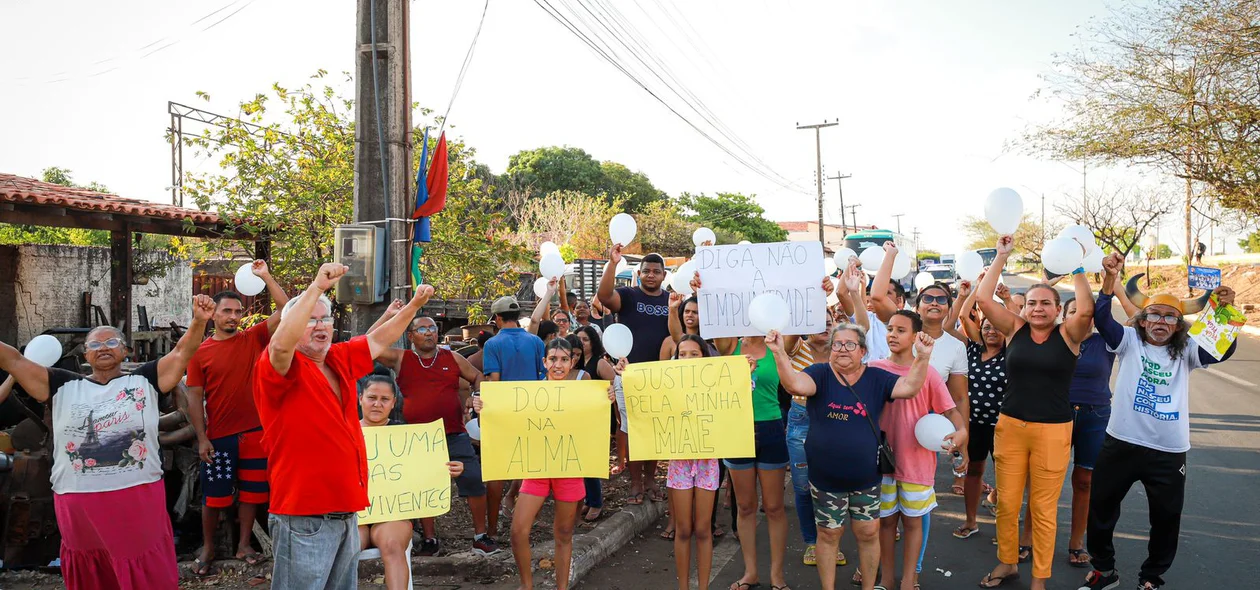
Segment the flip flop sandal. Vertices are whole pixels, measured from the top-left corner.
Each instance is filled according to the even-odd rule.
[[[632,494],[626,501],[627,504],[634,505],[643,505],[645,498],[645,494],[642,492],[634,494]]]
[[[753,590],[757,589],[761,587],[761,583],[735,582],[729,588],[729,590]]]
[[[978,585],[983,588],[995,588],[1003,586],[1007,582],[1019,579],[1019,572],[1014,572],[1003,577],[993,578],[991,574],[986,574],[985,578]]]
[[[953,530],[953,537],[960,539],[966,539],[978,533],[979,531],[978,527],[974,528],[968,528],[964,526],[961,526]]]
[[[964,487],[961,485],[952,485],[951,488],[951,492],[955,495],[960,495],[958,496],[964,495]]]
[[[1069,566],[1077,568],[1083,568],[1090,567],[1090,557],[1088,553],[1083,549],[1068,549],[1069,557]],[[1081,560],[1082,556],[1086,557],[1083,561]]]
[[[207,562],[203,561],[199,558],[195,558],[193,568],[191,568],[191,573],[198,577],[206,577],[212,575],[212,562]]]
[[[661,539],[673,541],[675,539],[676,531],[662,531],[659,536]]]
[[[663,502],[667,500],[667,496],[659,489],[654,489],[649,493],[649,497],[652,502]]]
[[[726,533],[725,529],[719,525],[719,526],[713,528],[712,535],[713,538],[719,538],[723,537]]]
[[[260,553],[252,551],[241,555],[237,555],[236,559],[244,561],[249,565],[252,566],[258,565],[265,562],[268,559]]]
[[[602,508],[590,508],[583,516],[583,520],[588,523],[592,523],[599,519],[602,514]]]
[[[1018,553],[1019,553],[1019,563],[1026,563],[1032,560],[1032,556],[1033,546],[1024,546],[1020,545]]]
[[[861,586],[863,578],[860,570],[855,570],[855,574],[851,577],[850,584],[854,586]]]

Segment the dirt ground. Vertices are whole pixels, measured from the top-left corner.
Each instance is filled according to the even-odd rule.
[[[1221,266],[1222,274],[1222,284],[1229,286],[1237,292],[1235,306],[1246,313],[1249,325],[1260,326],[1260,264],[1226,264]],[[1139,281],[1143,291],[1150,295],[1161,293],[1167,293],[1182,297],[1187,297],[1186,268],[1181,266],[1150,266],[1150,287],[1148,288],[1144,278]],[[1132,265],[1127,270],[1128,276],[1146,272],[1146,265]]]

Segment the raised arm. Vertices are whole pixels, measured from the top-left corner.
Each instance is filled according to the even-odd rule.
[[[1120,303],[1126,318],[1131,318],[1137,315],[1141,311],[1137,307],[1128,297],[1125,289],[1114,290],[1115,299]],[[1122,282],[1124,279],[1124,267],[1122,262],[1117,272],[1117,280]]]
[[[983,343],[982,336],[977,322],[974,316],[976,290],[972,288],[971,281],[960,281],[959,290],[959,296],[963,300],[958,319],[961,325],[964,338],[955,335],[959,340]]]
[[[867,314],[863,290],[863,284],[865,280],[865,275],[855,260],[850,260],[850,265],[845,272],[842,286],[844,290],[848,292],[853,305],[853,312],[846,312],[846,316],[851,318],[866,331],[870,331],[870,322]]]
[[[608,261],[605,266],[598,288],[597,297],[608,310],[614,313],[619,313],[621,309],[621,301],[620,296],[616,291],[616,268],[622,257],[622,245],[616,244],[610,249]]]
[[[670,294],[668,303],[669,307],[668,319],[667,321],[671,340],[675,343],[679,342],[684,334],[684,328],[679,317],[679,311],[684,300],[681,294],[675,292]],[[662,354],[664,354],[665,348],[663,343]]]
[[[296,347],[307,327],[312,312],[318,303],[319,298],[336,284],[337,280],[348,271],[348,267],[338,263],[324,263],[318,271],[315,278],[305,291],[299,296],[299,300],[282,316],[280,324],[268,345],[268,357],[273,369],[280,375],[286,375],[296,351]]]
[[[1064,323],[1065,334],[1078,345],[1092,334],[1095,307],[1093,293],[1086,274],[1083,269],[1077,269],[1073,274],[1073,282],[1077,304],[1077,310],[1076,314],[1066,319]]]
[[[399,312],[376,329],[367,334],[370,354],[374,360],[390,349],[393,344],[405,333],[407,327],[422,307],[434,295],[434,289],[431,285],[422,284],[417,287],[411,299]]]
[[[931,368],[929,362],[934,345],[934,340],[924,332],[919,332],[914,347],[915,358],[908,373],[897,380],[892,395],[892,399],[905,399],[912,398],[919,394],[923,387],[928,372]]]
[[[816,392],[815,382],[806,374],[798,372],[792,367],[790,357],[785,353],[783,337],[776,331],[772,330],[764,337],[767,348],[773,355],[780,378],[780,384],[789,394],[797,396],[813,396]]]
[[[969,281],[964,281],[959,286],[958,294],[953,303],[948,314],[943,323],[943,328],[945,332],[962,342],[966,342],[969,337],[964,325],[959,329],[961,318],[968,314],[969,306],[973,300]]]
[[[19,383],[29,396],[41,402],[46,402],[50,396],[49,388],[48,369],[26,358],[18,350],[0,341],[0,368],[10,374],[9,378]]]
[[[559,284],[558,279],[548,279],[545,295],[539,299],[531,316],[530,326],[528,328],[529,333],[537,335],[540,323],[545,319],[550,306],[551,298],[556,294]],[[561,297],[562,301],[565,298]]]
[[[1009,310],[1002,304],[994,300],[994,293],[1005,264],[1013,248],[1013,238],[1009,235],[1000,237],[997,243],[997,252],[993,262],[980,284],[975,295],[977,303],[987,319],[992,323],[994,327],[1009,338],[1020,328],[1024,325],[1024,321],[1021,317]]]
[[[183,377],[189,363],[203,340],[207,322],[212,318],[215,307],[213,299],[206,295],[198,294],[193,298],[192,307],[193,315],[191,323],[174,348],[157,361],[158,388],[163,392],[168,392],[174,389]]]
[[[404,304],[401,300],[395,299],[390,304],[382,315],[368,328],[367,333],[370,333],[374,331],[386,322],[398,314],[402,309]]]
[[[1104,275],[1098,297],[1094,306],[1094,324],[1104,341],[1110,348],[1115,349],[1119,347],[1123,340],[1124,332],[1123,327],[1114,318],[1111,311],[1111,302],[1122,258],[1116,252],[1103,259]],[[1080,310],[1078,302],[1078,315]]]
[[[279,325],[280,319],[280,312],[290,299],[283,289],[270,273],[267,262],[258,258],[252,262],[252,272],[264,281],[269,295],[276,309],[266,320],[267,327],[269,334],[274,334]]]
[[[888,290],[892,270],[898,250],[893,242],[884,242],[883,248],[885,252],[882,264],[878,270],[870,287],[870,297],[876,316],[883,322],[887,322],[897,310],[895,302],[888,294]]]

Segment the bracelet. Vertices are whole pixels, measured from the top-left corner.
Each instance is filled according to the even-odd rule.
[[[1074,270],[1071,274],[1073,276],[1086,273],[1083,267],[1084,266],[1081,266]]]

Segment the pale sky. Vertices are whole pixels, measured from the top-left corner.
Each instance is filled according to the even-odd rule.
[[[546,145],[571,145],[645,173],[667,193],[731,191],[756,194],[772,220],[816,219],[814,132],[795,130],[796,124],[839,119],[840,125],[822,131],[822,158],[826,175],[853,174],[843,185],[846,205],[859,204],[857,222],[895,229],[898,212],[903,234],[919,228],[924,246],[954,253],[966,243],[957,221],[964,215],[982,215],[984,198],[992,188],[1011,186],[1024,196],[1025,211],[1038,211],[1043,192],[1051,215],[1054,201],[1081,190],[1080,162],[1066,164],[1001,152],[1031,122],[1054,116],[1055,106],[1033,97],[1056,52],[1071,49],[1076,28],[1106,10],[1102,0],[1039,2],[905,0],[900,2],[728,0],[586,0],[616,6],[685,85],[771,168],[805,188],[810,194],[793,192],[766,181],[711,145],[564,29],[531,0],[492,0],[476,54],[451,115],[452,131],[477,149],[479,161],[502,173],[511,153]],[[255,0],[93,2],[56,0],[8,1],[0,2],[0,109],[5,116],[0,171],[32,176],[49,165],[70,168],[79,182],[99,181],[123,196],[169,202],[170,146],[163,141],[168,99],[233,116],[239,101],[268,90],[273,81],[295,88],[321,67],[334,73],[353,70],[355,2]],[[478,0],[412,1],[413,99],[439,112],[443,109],[484,5]],[[1131,181],[1133,174],[1089,169],[1090,188]],[[827,222],[840,222],[835,181],[825,181]],[[213,171],[213,162],[193,162],[186,151],[187,169]],[[689,40],[678,34],[674,22],[699,34]],[[1167,219],[1163,241],[1177,241]],[[208,104],[193,96],[199,89],[212,95]],[[202,29],[239,10],[207,31]]]

